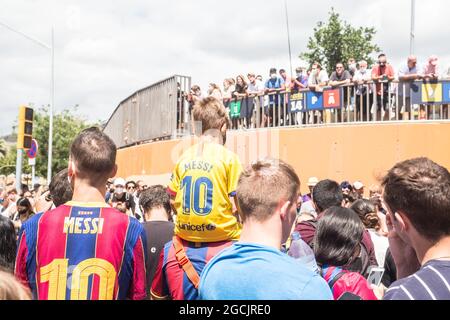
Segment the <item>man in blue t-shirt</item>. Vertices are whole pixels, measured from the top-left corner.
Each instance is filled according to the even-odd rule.
[[[390,250],[397,268],[397,281],[391,285],[384,296],[384,300],[450,300],[450,174],[447,169],[426,158],[419,158],[398,163],[390,170],[383,181],[384,192],[383,197],[387,210],[387,224],[389,231]]]
[[[237,202],[243,225],[240,241],[225,249],[210,261],[202,272],[199,289],[200,299],[207,300],[332,300],[332,296],[329,286],[319,275],[300,262],[280,251],[282,244],[286,242],[296,217],[297,200],[299,195],[300,181],[292,167],[280,160],[266,159],[252,164],[241,174],[237,189]]]
[[[265,112],[268,119],[268,126],[278,126],[280,121],[279,121],[282,116],[284,103],[284,96],[278,92],[285,90],[285,82],[282,77],[278,77],[276,68],[270,68],[270,78],[266,81],[265,86],[265,92],[269,97],[269,104]]]

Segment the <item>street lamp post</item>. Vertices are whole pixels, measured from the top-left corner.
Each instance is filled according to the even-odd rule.
[[[410,41],[410,54],[413,55],[414,53],[414,49],[415,31],[415,0],[411,0],[411,22]]]
[[[289,54],[290,68],[290,74],[292,78],[293,76],[292,59],[291,49],[290,34],[289,26],[288,13],[287,0],[285,0],[285,7],[286,23],[287,27],[288,45]]]
[[[48,156],[47,179],[47,184],[49,184],[51,180],[52,174],[52,160],[53,128],[53,113],[54,105],[55,87],[55,83],[54,52],[54,29],[52,26],[51,37],[51,46],[47,44],[42,41],[20,31],[0,21],[0,25],[6,28],[15,33],[19,34],[46,49],[50,50],[51,54],[51,103],[49,113],[49,126],[48,149]]]

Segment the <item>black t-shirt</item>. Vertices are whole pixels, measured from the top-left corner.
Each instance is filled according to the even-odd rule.
[[[172,240],[174,229],[174,223],[169,221],[150,221],[143,224],[146,233],[147,239],[147,252],[148,260],[146,265],[147,281],[147,285],[148,295],[151,288],[151,284],[158,264],[161,251],[166,243]]]

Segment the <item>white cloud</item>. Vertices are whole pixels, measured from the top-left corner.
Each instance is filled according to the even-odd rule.
[[[266,76],[270,67],[289,68],[285,18],[283,1],[233,0],[221,1],[203,0],[131,1],[107,0],[87,1],[67,1],[45,0],[36,1],[14,0],[2,0],[0,20],[49,44],[51,27],[55,26],[56,111],[79,104],[79,112],[92,120],[106,120],[120,101],[139,89],[173,74],[191,75],[193,81],[206,89],[208,82],[222,83],[223,78],[253,71]],[[310,2],[288,0],[294,69],[300,62],[298,54],[305,50],[308,38],[317,22],[326,19],[333,5],[343,18],[355,26],[374,26],[378,31],[376,41],[388,55],[394,65],[402,64],[409,51],[409,29],[410,21],[409,0],[347,1],[326,0]],[[9,133],[20,104],[34,102],[37,106],[50,103],[50,56],[47,50],[0,26],[0,110],[0,134]],[[450,44],[445,41],[448,32],[446,8],[447,1],[442,0],[417,1],[416,42],[417,53],[422,60],[432,54],[439,54],[443,66],[450,66]]]

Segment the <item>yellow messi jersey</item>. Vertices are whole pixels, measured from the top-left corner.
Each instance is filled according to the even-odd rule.
[[[241,227],[232,213],[232,204],[229,197],[235,195],[238,181],[242,168],[238,156],[218,143],[206,142],[197,144],[191,147],[182,155],[173,172],[169,186],[169,190],[175,198],[175,208],[177,212],[177,222],[175,228],[175,234],[187,241],[196,242],[213,242],[229,240],[239,240]]]

